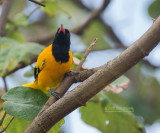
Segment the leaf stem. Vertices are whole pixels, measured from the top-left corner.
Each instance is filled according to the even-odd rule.
[[[39,6],[37,7],[30,12],[27,16],[27,19],[36,11],[40,8]]]
[[[88,55],[92,49],[98,39],[96,38],[95,38],[90,45],[86,51],[83,58],[81,60],[79,64],[76,69],[76,71],[80,71],[81,68]]]
[[[1,131],[0,132],[1,133],[3,133],[8,127],[13,120],[14,118],[13,116],[5,128]]]
[[[2,125],[5,117],[7,113],[5,112],[1,120],[0,121],[0,127]]]

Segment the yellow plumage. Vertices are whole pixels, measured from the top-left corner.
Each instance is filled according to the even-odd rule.
[[[39,56],[37,60],[37,62],[35,68],[39,68],[41,72],[37,73],[38,76],[33,83],[25,84],[22,86],[30,87],[34,89],[39,89],[43,91],[43,92],[47,92],[49,89],[53,88],[53,89],[58,87],[62,81],[64,77],[65,73],[69,72],[71,69],[73,63],[72,54],[70,50],[69,51],[69,60],[66,62],[61,63],[60,61],[58,62],[57,62],[52,54],[52,45],[50,45],[44,49]]]

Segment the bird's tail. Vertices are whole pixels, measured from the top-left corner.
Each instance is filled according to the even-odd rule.
[[[34,82],[31,83],[22,85],[25,87],[29,87],[35,89],[39,89],[38,85]]]

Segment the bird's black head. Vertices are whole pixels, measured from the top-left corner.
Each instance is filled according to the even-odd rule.
[[[64,29],[62,23],[60,29],[59,27],[55,35],[55,37],[53,43],[57,45],[68,45],[70,48],[70,33],[68,29]]]
[[[52,47],[52,54],[57,62],[59,62],[60,60],[61,63],[66,62],[69,60],[69,56],[70,42],[70,33],[68,29],[64,29],[62,23],[60,28],[58,28],[58,29],[55,35],[55,36]]]

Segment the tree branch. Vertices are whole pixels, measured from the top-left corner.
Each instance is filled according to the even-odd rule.
[[[2,11],[0,19],[0,36],[4,36],[5,34],[4,29],[7,19],[7,17],[13,2],[13,0],[4,0],[2,6]]]
[[[53,104],[40,115],[34,119],[24,132],[25,133],[44,133],[50,130],[51,127],[60,120],[68,114],[77,108],[83,105],[90,99],[94,96],[106,86],[112,82],[136,64],[142,59],[149,54],[152,49],[157,46],[160,41],[160,16],[153,24],[147,32],[139,39],[122,53],[117,57],[115,59],[104,65],[104,68],[99,70],[96,72],[82,83],[73,90]]]

